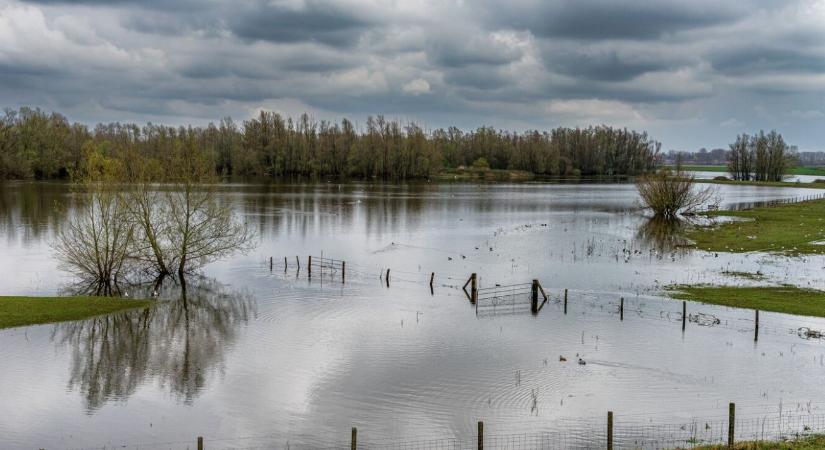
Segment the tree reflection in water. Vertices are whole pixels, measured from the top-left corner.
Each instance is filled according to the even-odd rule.
[[[659,252],[671,252],[679,249],[683,249],[690,243],[684,236],[684,231],[687,224],[684,220],[676,219],[670,219],[663,217],[652,217],[641,225],[638,230],[635,238],[646,245],[651,249],[655,249]]]
[[[163,301],[148,309],[103,316],[84,321],[56,324],[52,338],[58,346],[68,347],[71,351],[71,372],[68,384],[70,389],[78,389],[84,396],[88,413],[92,413],[110,401],[125,400],[145,383],[155,380],[185,404],[191,404],[205,387],[210,374],[219,370],[223,363],[226,351],[233,346],[241,330],[256,313],[251,297],[231,292],[214,280],[199,279],[195,282],[183,283],[176,288],[178,300]]]

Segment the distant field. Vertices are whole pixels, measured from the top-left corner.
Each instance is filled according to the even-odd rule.
[[[792,175],[804,175],[821,176],[825,177],[825,167],[796,167],[788,170],[785,174]],[[682,165],[683,170],[690,171],[722,172],[721,173],[727,172],[726,166],[720,165]],[[672,168],[675,166],[666,166]]]

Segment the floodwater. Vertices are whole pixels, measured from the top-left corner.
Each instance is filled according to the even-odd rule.
[[[117,314],[86,321],[0,330],[0,404],[0,448],[193,448],[196,436],[204,436],[209,448],[310,448],[348,444],[351,427],[358,427],[359,442],[403,444],[426,448],[421,442],[444,438],[431,448],[441,448],[452,439],[473,443],[477,420],[484,420],[486,434],[513,444],[520,434],[553,433],[558,447],[589,446],[600,439],[607,410],[615,412],[620,445],[665,445],[651,426],[700,422],[710,434],[726,415],[728,402],[736,402],[739,418],[822,414],[825,341],[799,337],[799,327],[825,331],[825,320],[762,312],[758,341],[754,341],[753,312],[688,302],[689,321],[682,332],[681,303],[662,297],[662,286],[673,283],[755,283],[722,272],[761,271],[767,284],[787,283],[825,289],[823,257],[781,257],[762,254],[728,255],[669,248],[673,237],[663,233],[640,211],[633,184],[317,184],[238,184],[226,186],[221,194],[258,232],[255,250],[208,265],[200,278],[189,281],[186,305],[173,285],[160,293],[167,300],[149,311]],[[71,281],[53,259],[50,244],[74,202],[66,184],[13,183],[0,186],[0,284],[3,295],[60,293]],[[722,206],[817,194],[817,190],[719,185]],[[550,299],[532,315],[528,295],[520,286],[483,291],[474,306],[460,289],[471,273],[477,273],[481,289],[539,281]],[[347,261],[345,284],[338,265],[314,266],[311,279],[306,271],[308,255]],[[567,314],[561,297],[568,288]],[[623,321],[617,308],[624,297]]]

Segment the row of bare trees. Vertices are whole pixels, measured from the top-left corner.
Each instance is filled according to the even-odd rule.
[[[152,161],[144,160],[129,172],[125,170],[123,162],[106,156],[93,141],[84,146],[84,163],[79,172],[77,193],[81,199],[77,208],[60,231],[54,246],[58,256],[65,269],[73,273],[88,286],[86,290],[99,295],[115,295],[120,293],[122,284],[130,278],[160,280],[172,274],[180,279],[208,263],[236,251],[248,249],[252,235],[247,225],[238,219],[230,206],[216,194],[218,185],[210,163],[192,148],[176,147],[171,156],[172,164],[163,168],[153,167]]]
[[[796,157],[795,152],[784,140],[781,134],[774,131],[765,134],[763,130],[753,135],[744,134],[737,136],[736,140],[730,147],[728,154],[728,170],[734,180],[775,181],[782,181],[785,171],[794,164]]]
[[[265,110],[240,125],[228,118],[206,127],[172,127],[150,124],[144,126],[117,123],[101,124],[91,129],[84,125],[70,122],[62,115],[28,108],[7,112],[0,120],[0,178],[43,179],[67,177],[85,164],[83,146],[92,141],[107,157],[120,161],[127,174],[146,169],[147,159],[150,169],[161,171],[170,165],[173,152],[180,147],[194,149],[212,168],[212,174],[275,177],[288,175],[404,179],[430,176],[442,170],[467,166],[482,158],[494,169],[524,170],[538,174],[567,176],[636,175],[653,169],[660,146],[645,133],[603,126],[584,128],[557,128],[551,131],[510,132],[484,127],[466,133],[454,127],[427,131],[417,124],[388,120],[380,116],[368,118],[362,128],[345,119],[337,123],[312,120],[306,113],[295,120]]]

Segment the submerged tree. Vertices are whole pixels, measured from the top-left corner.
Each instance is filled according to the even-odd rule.
[[[97,295],[113,295],[120,292],[119,282],[127,268],[134,235],[134,228],[123,206],[123,201],[111,185],[123,171],[120,163],[105,157],[94,145],[90,144],[84,147],[86,157],[78,193],[81,201],[75,214],[70,217],[58,234],[55,249],[62,264],[71,272],[78,276]]]
[[[693,176],[681,171],[661,170],[655,173],[643,176],[637,179],[636,186],[645,207],[649,208],[653,211],[655,216],[668,219],[676,219],[681,214],[692,212],[712,198],[716,191],[710,186],[699,188],[695,186],[695,180]]]

